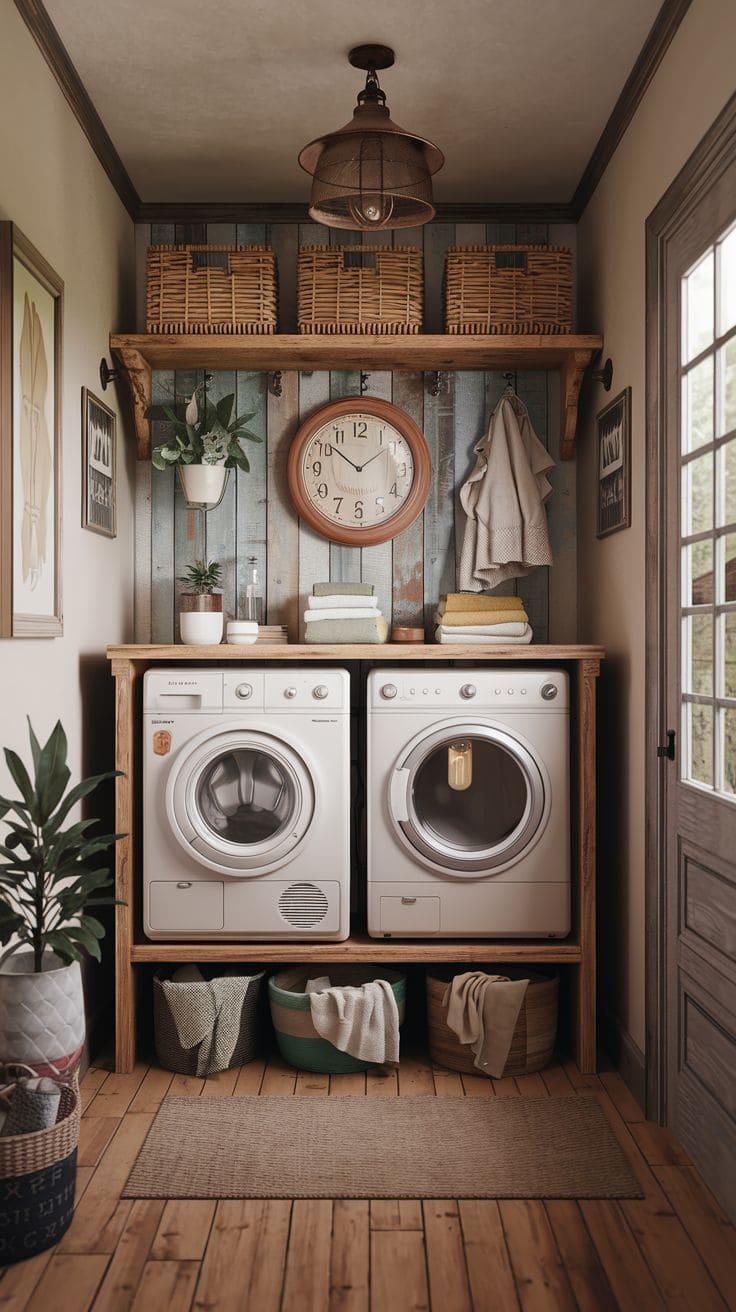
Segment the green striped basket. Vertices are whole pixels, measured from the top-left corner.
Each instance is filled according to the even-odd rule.
[[[336,1074],[364,1071],[374,1064],[360,1061],[340,1050],[319,1035],[312,1024],[309,997],[304,991],[308,977],[303,968],[294,968],[270,976],[268,984],[271,1013],[279,1050],[286,1062],[298,1069],[314,1072]],[[328,975],[333,986],[360,986],[378,978],[390,981],[398,1005],[400,1022],[404,1021],[406,998],[406,977],[398,971],[384,968],[377,970],[366,967],[332,967],[320,965],[319,973]]]

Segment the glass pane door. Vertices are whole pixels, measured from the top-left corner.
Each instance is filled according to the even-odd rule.
[[[682,780],[726,797],[736,798],[736,225],[730,227],[699,259],[681,281],[682,310],[680,364],[681,412],[681,620]]]

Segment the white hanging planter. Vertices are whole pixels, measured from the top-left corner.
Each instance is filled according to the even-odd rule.
[[[65,963],[51,951],[43,956],[44,971],[36,972],[33,967],[33,952],[19,951],[8,958],[0,968],[0,1053],[4,1063],[30,1065],[42,1074],[48,1065],[60,1070],[75,1068],[81,1055],[85,1034],[85,1018],[81,974],[79,962]]]
[[[219,503],[225,491],[229,471],[223,464],[177,464],[177,469],[184,497],[188,505],[194,508],[211,509]]]

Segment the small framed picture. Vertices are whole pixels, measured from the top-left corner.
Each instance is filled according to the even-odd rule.
[[[631,525],[631,499],[630,476],[631,454],[631,388],[627,388],[597,415],[598,465],[598,519],[597,536],[601,538]]]
[[[82,388],[83,472],[82,527],[111,538],[116,537],[116,415],[88,389]]]

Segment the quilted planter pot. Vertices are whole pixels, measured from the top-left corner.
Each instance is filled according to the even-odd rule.
[[[37,974],[33,969],[33,953],[19,952],[7,959],[0,971],[0,1061],[5,1064],[23,1064],[33,1067],[38,1074],[73,1071],[80,1059],[85,1035],[84,1002],[79,962],[66,964],[52,952],[44,954],[44,970]]]

